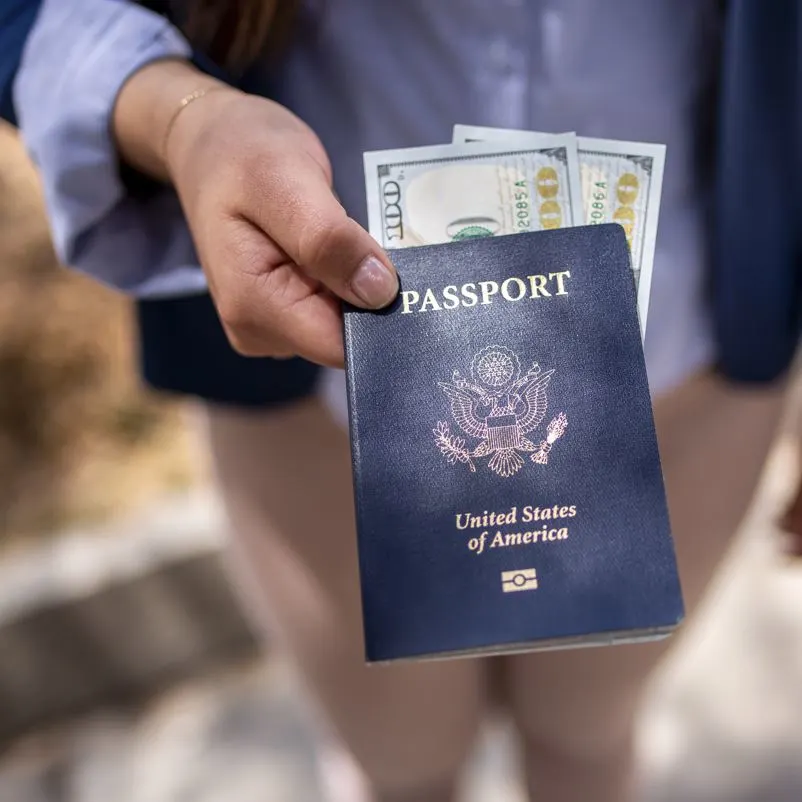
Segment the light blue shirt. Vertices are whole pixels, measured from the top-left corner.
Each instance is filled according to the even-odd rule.
[[[350,215],[366,222],[362,151],[448,142],[454,122],[549,131],[572,130],[590,136],[665,142],[668,152],[647,336],[647,363],[653,391],[665,390],[714,358],[704,293],[707,242],[702,222],[707,191],[697,163],[697,113],[716,66],[717,7],[713,0],[536,0],[328,0],[300,24],[290,53],[265,81],[265,90],[308,122],[326,145],[334,168],[336,190]],[[148,297],[201,291],[206,285],[176,199],[168,194],[143,204],[127,196],[119,177],[117,157],[109,129],[110,112],[120,87],[131,73],[158,57],[190,54],[188,43],[167,21],[125,0],[45,0],[16,81],[15,98],[24,141],[40,169],[57,252],[64,262],[126,292]]]

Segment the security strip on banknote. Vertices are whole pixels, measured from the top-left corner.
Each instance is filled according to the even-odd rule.
[[[638,292],[638,307],[641,330],[645,337],[666,150],[665,145],[592,138],[577,136],[583,206],[583,222],[589,225],[616,221],[624,227],[631,252],[633,270]],[[511,147],[533,144],[546,135],[536,132],[462,125],[454,125],[454,145],[482,142],[493,143],[507,142]]]
[[[493,143],[450,145],[368,152],[364,156],[370,234],[385,248],[395,248],[451,242],[476,237],[509,234],[580,225],[584,216],[576,137],[572,134],[534,136],[521,146]]]

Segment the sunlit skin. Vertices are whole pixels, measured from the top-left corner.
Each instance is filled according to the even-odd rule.
[[[224,329],[234,348],[245,355],[283,357],[298,355],[323,365],[343,366],[341,299],[364,308],[382,308],[395,298],[399,285],[391,262],[369,233],[349,217],[332,190],[332,172],[327,154],[315,133],[294,114],[272,101],[227,87],[180,60],[157,62],[138,71],[121,90],[113,115],[114,137],[124,159],[147,174],[172,183],[176,188]],[[189,95],[198,95],[191,103],[184,103]]]

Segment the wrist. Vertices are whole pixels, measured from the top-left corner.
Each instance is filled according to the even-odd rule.
[[[216,83],[193,90],[182,98],[173,110],[162,135],[161,154],[167,179],[175,185],[182,166],[193,160],[192,154],[198,152],[194,145],[199,141],[197,137],[209,128],[208,122],[221,119],[226,104],[243,93],[223,83]]]
[[[182,117],[189,111],[189,96],[205,96],[197,102],[203,102],[207,94],[221,90],[234,91],[225,84],[203,73],[186,61],[169,59],[151,63],[132,75],[119,92],[112,115],[112,130],[122,159],[137,169],[159,180],[170,180],[170,175],[165,150],[166,140],[171,139]]]

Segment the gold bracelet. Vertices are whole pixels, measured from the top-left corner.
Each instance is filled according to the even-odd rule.
[[[162,157],[166,162],[166,154],[169,137],[182,111],[188,107],[193,102],[202,98],[211,92],[230,88],[223,85],[213,85],[205,88],[197,89],[183,97],[169,120],[163,137],[162,146]]]

